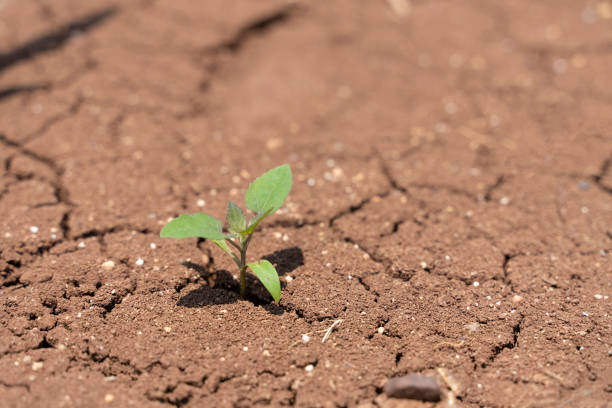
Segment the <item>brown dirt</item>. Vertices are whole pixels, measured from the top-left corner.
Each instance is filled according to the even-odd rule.
[[[612,3],[605,1],[412,1],[406,15],[391,6],[402,1],[327,1],[323,2],[142,0],[138,1],[12,0],[0,2],[0,366],[0,407],[183,406],[422,407],[608,407],[612,398],[612,329],[609,316],[612,285]],[[239,300],[233,266],[208,242],[160,240],[158,231],[170,216],[203,210],[222,217],[228,198],[239,202],[251,178],[286,161],[294,168],[294,187],[286,206],[265,225],[252,244],[251,259],[266,257],[279,266],[284,288],[278,306],[253,279],[249,300]],[[446,395],[439,404],[387,399],[381,391],[386,378],[410,372],[437,375]],[[328,327],[340,320],[326,343],[321,341]],[[108,271],[101,266],[109,259],[116,265]]]

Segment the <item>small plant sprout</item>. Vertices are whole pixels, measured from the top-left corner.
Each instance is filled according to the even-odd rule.
[[[256,214],[247,222],[244,212],[234,202],[229,202],[226,219],[227,225],[227,233],[223,232],[221,220],[203,213],[189,214],[183,214],[167,223],[161,231],[160,236],[164,238],[192,238],[196,237],[209,239],[233,259],[240,271],[240,295],[244,300],[246,293],[246,271],[249,267],[268,291],[277,303],[280,299],[280,293],[281,289],[278,275],[273,265],[268,260],[263,260],[246,264],[248,246],[257,227],[261,221],[278,210],[282,205],[289,193],[292,185],[292,173],[289,165],[282,165],[267,172],[253,181],[250,185],[245,196],[247,208]]]

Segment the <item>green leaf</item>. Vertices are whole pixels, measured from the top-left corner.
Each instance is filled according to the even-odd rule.
[[[291,190],[292,180],[292,173],[289,165],[282,165],[271,170],[254,180],[250,185],[246,193],[246,204],[248,208],[258,214],[263,214],[271,210],[270,215],[280,208]]]
[[[248,264],[248,266],[255,274],[277,303],[280,299],[280,294],[281,290],[280,281],[277,272],[274,267],[269,261],[265,260],[261,260],[261,261]]]
[[[195,214],[184,214],[172,220],[163,227],[160,234],[161,238],[188,238],[195,237],[206,238],[216,240],[222,240],[226,238],[222,231],[221,221],[213,217],[203,213]]]
[[[271,208],[266,212],[262,214],[260,214],[254,217],[250,220],[249,225],[244,232],[248,234],[251,234],[256,228],[261,221],[269,215],[271,214],[273,209]]]
[[[228,208],[226,220],[228,224],[229,231],[233,233],[237,233],[242,232],[246,229],[246,219],[243,212],[237,205],[230,201],[228,204]]]

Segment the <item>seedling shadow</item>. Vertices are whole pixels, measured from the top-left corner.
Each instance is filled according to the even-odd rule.
[[[295,246],[273,252],[262,257],[262,259],[267,260],[276,266],[276,269],[280,277],[287,274],[304,265],[304,257],[303,252],[300,247]]]
[[[229,304],[237,302],[240,298],[239,293],[239,283],[229,271],[221,269],[210,272],[203,266],[192,262],[183,262],[183,266],[198,272],[203,279],[209,282],[214,281],[214,286],[204,284],[183,296],[178,301],[176,305],[191,308],[199,308],[214,305]],[[247,277],[247,283],[249,290],[246,300],[250,301],[254,304],[262,307],[272,314],[281,314],[285,312],[280,306],[273,302],[269,294],[257,278],[249,274]]]

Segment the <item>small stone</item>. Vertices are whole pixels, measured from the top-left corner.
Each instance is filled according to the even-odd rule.
[[[170,333],[171,331],[171,327],[166,326],[165,328],[164,326],[164,330],[166,333]]]
[[[464,329],[465,328],[473,332],[477,331],[479,329],[480,325],[478,322],[472,322],[474,323],[469,323],[464,325]]]
[[[150,246],[151,249],[156,249],[156,247],[157,247],[155,243],[151,243]]]
[[[204,207],[206,204],[205,200],[201,199],[198,199],[196,203],[197,206],[200,207]]]
[[[440,401],[441,391],[439,386],[433,378],[419,374],[412,373],[404,376],[392,378],[388,380],[383,389],[383,390],[388,397],[412,399],[426,401]]]
[[[106,403],[110,403],[114,400],[114,396],[111,394],[106,394],[104,398],[104,399]]]
[[[595,299],[599,300],[603,299],[603,296],[600,294],[596,294],[594,295]]]
[[[244,346],[243,349],[243,351],[248,351],[248,347],[246,346]]]
[[[105,261],[102,265],[102,268],[105,270],[110,270],[114,268],[115,264],[112,260],[107,260],[109,261]]]
[[[107,376],[109,377],[105,377],[104,380],[106,382],[111,382],[116,380],[116,376]]]
[[[286,282],[291,282],[293,279],[294,278],[290,276],[286,276],[285,278]]]
[[[270,352],[268,350],[264,350],[262,354],[267,357],[271,356]]]
[[[510,203],[510,199],[509,198],[504,196],[500,200],[500,204],[503,205],[508,205]]]
[[[384,327],[380,326],[382,327],[378,327],[377,331],[379,334],[383,334],[384,332]]]
[[[519,303],[523,300],[522,296],[518,295],[514,295],[512,299],[512,301],[514,304],[518,304]]]
[[[311,364],[309,364],[304,368],[306,372],[312,372],[314,370],[314,366]]]
[[[40,370],[43,366],[44,365],[43,362],[34,362],[32,365],[32,370],[34,371],[36,371]]]
[[[137,266],[142,266],[144,264],[144,260],[140,258],[138,259],[137,259],[135,263],[136,263]]]
[[[307,343],[310,341],[311,337],[305,334],[304,335],[303,333],[302,338],[303,343]]]
[[[477,281],[473,282],[473,286],[476,287],[480,286],[479,285],[479,283],[480,282]]]
[[[82,243],[81,241],[78,245],[79,248],[84,248],[86,247],[86,243],[82,241]]]
[[[35,226],[31,226],[29,229],[31,233],[35,234],[39,231],[39,227]]]

